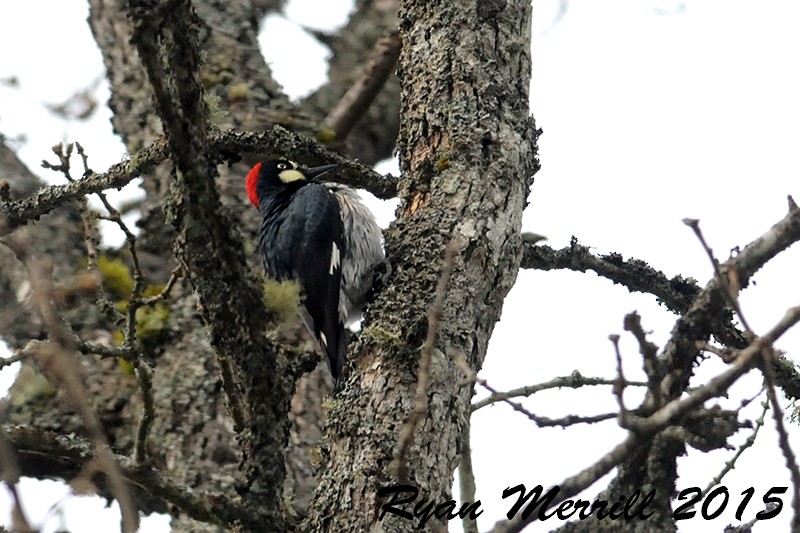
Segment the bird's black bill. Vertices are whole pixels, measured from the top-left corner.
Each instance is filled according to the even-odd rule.
[[[307,178],[314,178],[319,177],[332,170],[339,166],[336,164],[330,164],[317,167],[307,168],[309,169],[303,169],[302,172]]]

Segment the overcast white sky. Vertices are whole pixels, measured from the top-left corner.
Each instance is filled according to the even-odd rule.
[[[797,152],[800,145],[800,78],[796,67],[800,40],[800,4],[792,0],[689,0],[685,1],[573,0],[557,23],[558,0],[534,1],[533,77],[531,109],[544,133],[540,141],[541,172],[537,175],[523,229],[545,234],[554,248],[567,245],[572,234],[599,252],[614,251],[642,259],[671,276],[679,273],[707,282],[712,269],[691,231],[680,220],[685,217],[699,218],[707,239],[721,259],[767,230],[785,214],[787,193],[800,200]],[[648,296],[633,294],[591,274],[523,271],[507,300],[481,376],[501,390],[544,381],[579,370],[586,376],[613,377],[615,362],[608,334],[622,332],[622,316],[637,309],[654,342],[662,347],[675,320]],[[42,104],[60,102],[103,76],[103,66],[86,23],[87,8],[83,0],[35,0],[4,8],[0,21],[0,78],[18,77],[19,87],[0,86],[0,132],[11,138],[24,134],[26,139],[11,143],[31,169],[50,182],[59,178],[38,168],[55,142],[78,140],[89,150],[95,170],[121,160],[125,149],[111,131],[108,111],[102,104],[89,121],[65,123]],[[540,430],[505,406],[498,405],[474,415],[472,435],[478,490],[484,512],[477,522],[485,531],[511,507],[500,495],[506,486],[555,484],[597,460],[624,436],[613,421],[586,428]],[[325,81],[324,51],[298,25],[327,28],[344,22],[350,1],[292,0],[286,17],[270,17],[261,43],[277,78],[292,96],[304,94]],[[684,532],[718,531],[731,522],[743,490],[755,486],[757,500],[769,487],[789,484],[771,421],[725,481],[732,499],[719,519],[710,523],[697,518],[679,524]],[[759,334],[773,325],[788,307],[800,304],[797,274],[800,248],[794,248],[762,270],[740,301],[751,325]],[[523,404],[538,415],[597,414],[616,410],[609,388],[591,391],[552,391],[538,394]],[[111,531],[119,526],[115,508],[100,513],[98,499],[70,497],[44,525],[45,532],[65,526],[75,531]],[[706,485],[732,454],[691,452],[680,464],[680,488]],[[68,490],[55,482],[23,482],[25,511],[36,524]],[[637,345],[623,334],[621,344],[627,378],[641,376]],[[761,383],[753,377],[737,384],[722,405],[731,406],[758,392]],[[787,530],[790,512],[788,507],[775,519],[756,527],[756,532]],[[799,352],[800,334],[794,330],[778,344],[793,357]],[[694,383],[702,383],[724,367],[712,360],[699,368]],[[143,532],[168,531],[167,518],[154,516],[143,522]],[[0,523],[8,523],[8,495],[0,488]],[[13,380],[14,368],[0,372],[0,391]],[[389,223],[394,206],[376,206],[383,223]],[[560,525],[552,519],[528,531],[547,531]],[[753,500],[743,517],[748,521],[759,508]],[[96,96],[104,103],[108,91],[102,82]],[[290,34],[294,47],[276,46]],[[635,391],[626,392],[627,405],[635,404]],[[603,486],[599,483],[583,496],[592,497]],[[754,419],[760,407],[756,405],[746,413]],[[749,435],[743,432],[734,441],[739,444]],[[134,186],[122,194],[137,194]]]

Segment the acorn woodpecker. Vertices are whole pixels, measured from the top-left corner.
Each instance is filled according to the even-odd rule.
[[[364,206],[355,190],[341,184],[321,182],[316,179],[335,168],[335,164],[306,169],[285,158],[257,163],[250,171],[246,180],[246,190],[251,203],[258,208],[262,218],[260,232],[259,249],[266,274],[278,280],[298,280],[303,294],[301,317],[308,330],[318,341],[322,349],[327,354],[334,381],[340,382],[346,354],[345,326],[359,319],[371,287],[374,270],[384,259],[380,229],[368,208]]]

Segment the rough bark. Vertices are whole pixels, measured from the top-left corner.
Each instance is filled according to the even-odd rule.
[[[522,254],[520,233],[521,215],[537,164],[534,123],[528,116],[528,87],[530,76],[530,4],[523,1],[487,2],[465,5],[402,1],[400,19],[402,50],[398,71],[401,82],[400,160],[403,177],[397,220],[385,234],[387,255],[392,267],[389,283],[369,309],[368,319],[352,356],[354,370],[329,416],[329,450],[310,513],[310,531],[411,531],[416,523],[390,514],[379,523],[377,489],[400,483],[391,470],[399,436],[412,410],[420,349],[429,326],[426,316],[441,272],[445,247],[451,242],[456,250],[451,281],[446,287],[438,341],[432,355],[427,411],[418,425],[405,462],[409,480],[426,498],[441,502],[449,500],[460,444],[469,414],[470,386],[458,386],[464,375],[453,359],[463,357],[475,370],[480,369],[491,332],[500,315],[503,299],[515,281]],[[442,524],[428,523],[425,528],[436,529]]]

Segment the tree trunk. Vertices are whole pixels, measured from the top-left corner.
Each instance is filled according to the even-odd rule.
[[[503,299],[514,283],[521,259],[521,216],[537,165],[535,126],[528,113],[528,87],[530,79],[530,4],[524,1],[480,2],[471,5],[401,1],[400,22],[402,49],[398,71],[401,82],[400,160],[403,176],[397,220],[385,234],[387,254],[392,269],[389,283],[371,306],[361,337],[351,356],[356,372],[336,401],[328,419],[329,452],[310,511],[311,531],[412,531],[416,522],[388,513],[381,524],[378,488],[409,483],[420,489],[420,497],[439,502],[448,502],[469,411],[472,387],[459,385],[466,375],[454,360],[462,356],[476,372],[482,365],[491,332],[501,313]],[[403,460],[408,479],[399,479],[391,465],[398,450],[398,440],[414,406],[421,347],[431,324],[426,319],[443,266],[443,253],[450,242],[454,252],[451,280],[444,289],[442,316],[437,326],[439,340],[432,352],[426,410],[413,433],[413,442]]]

